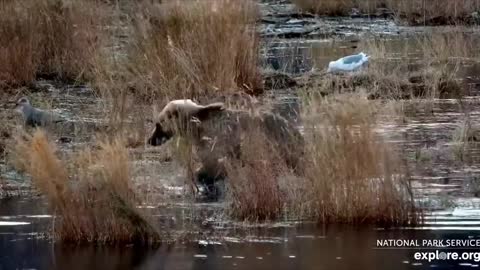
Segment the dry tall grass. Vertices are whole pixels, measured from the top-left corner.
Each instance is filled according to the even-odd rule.
[[[419,209],[415,207],[409,180],[399,159],[395,156],[392,146],[386,143],[373,131],[376,125],[375,106],[364,96],[357,94],[350,94],[323,99],[310,96],[305,99],[304,108],[304,116],[307,148],[306,165],[307,188],[302,203],[307,204],[312,214],[322,223],[377,224],[386,226],[415,223],[419,221]]]
[[[239,157],[225,161],[228,176],[227,189],[227,212],[235,218],[248,221],[273,220],[281,218],[306,219],[314,219],[322,223],[373,224],[382,226],[409,225],[421,222],[422,212],[415,204],[407,171],[402,162],[395,154],[391,145],[385,142],[375,131],[378,112],[381,108],[361,94],[352,94],[336,95],[330,98],[320,98],[318,93],[304,96],[303,116],[305,131],[305,155],[302,159],[304,170],[295,172],[288,168],[276,151],[277,147],[255,129],[247,131],[242,142]]]
[[[284,192],[279,184],[279,179],[290,174],[285,162],[277,152],[274,144],[270,142],[263,133],[255,128],[251,128],[245,136],[240,148],[241,154],[239,158],[226,161],[226,170],[228,175],[227,192],[227,201],[229,205],[228,212],[235,218],[242,220],[256,221],[263,220],[274,220],[281,217],[284,203],[289,203],[285,196]]]
[[[261,78],[257,67],[259,43],[254,27],[256,16],[256,6],[252,1],[238,0],[211,0],[201,1],[193,0],[183,1],[173,0],[160,4],[149,4],[145,1],[139,5],[138,14],[135,18],[135,34],[133,43],[129,52],[129,69],[133,76],[133,83],[137,94],[153,98],[202,98],[206,96],[215,96],[242,90],[254,94],[261,92]]]
[[[115,140],[111,143],[100,143],[98,150],[86,150],[74,157],[67,158],[58,156],[54,145],[49,143],[45,133],[38,129],[33,135],[18,139],[15,151],[17,168],[24,170],[31,175],[34,186],[39,189],[41,193],[45,195],[55,215],[53,231],[55,238],[63,241],[80,242],[121,243],[150,243],[159,239],[159,235],[149,222],[136,210],[136,199],[131,185],[128,157],[128,153],[120,140]]]
[[[77,1],[55,0],[28,0],[24,1],[0,1],[0,64],[0,85],[13,86],[28,84],[34,81],[38,75],[53,77],[64,80],[85,79],[91,76],[94,60],[98,52],[102,40],[100,32],[104,6],[100,1],[91,0]]]
[[[470,57],[474,55],[473,40],[466,37],[466,33],[453,32],[433,32],[405,43],[402,48],[398,48],[394,51],[387,51],[384,41],[376,40],[367,41],[363,46],[365,51],[371,56],[372,60],[367,68],[361,72],[359,76],[355,76],[352,84],[356,83],[369,90],[370,94],[375,97],[398,98],[460,98],[465,94],[461,84],[457,79],[457,73],[461,63]]]

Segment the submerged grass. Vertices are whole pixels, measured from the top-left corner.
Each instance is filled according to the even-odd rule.
[[[74,157],[64,158],[57,155],[55,147],[49,142],[45,133],[40,130],[36,130],[33,136],[26,135],[17,139],[15,150],[17,168],[24,170],[31,176],[34,185],[48,200],[50,206],[56,215],[53,226],[54,237],[59,240],[70,242],[129,243],[138,243],[147,244],[159,240],[159,234],[147,219],[139,213],[136,207],[137,202],[130,178],[128,153],[121,140],[100,143],[97,150],[85,150]]]

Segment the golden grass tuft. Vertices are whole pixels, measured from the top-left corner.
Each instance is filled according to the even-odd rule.
[[[414,224],[419,221],[419,209],[415,207],[408,176],[402,166],[402,162],[395,156],[393,147],[382,140],[380,136],[375,133],[376,121],[375,113],[377,109],[372,101],[367,100],[365,96],[358,94],[347,94],[325,98],[320,98],[312,96],[307,96],[304,103],[303,112],[304,117],[307,148],[305,170],[307,187],[301,203],[308,205],[312,215],[322,223],[375,224],[385,226]]]
[[[46,76],[64,80],[86,79],[92,77],[93,64],[102,42],[101,31],[104,5],[99,1],[92,0],[76,1],[52,0],[27,0],[23,1],[0,1],[0,64],[0,85],[5,87],[23,85],[32,83],[37,76]]]
[[[147,244],[159,240],[159,235],[150,222],[139,213],[136,208],[137,199],[131,185],[128,153],[121,140],[100,143],[97,150],[86,149],[73,157],[64,157],[60,158],[56,152],[55,146],[48,142],[46,134],[41,130],[36,130],[32,136],[26,135],[22,138],[18,138],[15,150],[17,167],[26,171],[32,178],[33,184],[48,200],[50,206],[56,215],[53,226],[53,233],[55,238],[67,242],[133,243]]]
[[[282,189],[278,182],[280,178],[286,176],[289,172],[285,162],[277,152],[274,144],[257,128],[251,128],[246,135],[240,146],[240,157],[231,159],[226,162],[226,170],[228,175],[227,192],[228,211],[231,216],[237,219],[250,221],[273,220],[277,219],[281,217],[284,204],[285,203]]]
[[[128,54],[128,69],[135,79],[133,83],[137,94],[150,98],[201,98],[221,95],[236,92],[240,90],[253,94],[260,93],[262,88],[259,70],[257,66],[259,50],[259,40],[255,31],[256,5],[251,1],[240,0],[198,1],[183,1],[174,0],[159,4],[149,4],[144,1],[138,7],[138,14],[134,20],[135,35]]]
[[[337,224],[341,223],[354,225],[367,224],[387,227],[391,226],[412,225],[422,222],[422,212],[415,204],[406,166],[396,154],[393,146],[387,143],[374,131],[377,127],[377,114],[386,110],[373,101],[367,99],[365,94],[343,94],[322,98],[316,91],[315,94],[308,93],[304,96],[303,113],[305,144],[297,147],[305,147],[301,170],[292,171],[277,151],[277,147],[257,129],[246,130],[242,140],[239,157],[234,157],[225,161],[227,176],[227,213],[235,219],[251,221],[275,220],[282,219],[309,220],[313,219],[323,224]]]

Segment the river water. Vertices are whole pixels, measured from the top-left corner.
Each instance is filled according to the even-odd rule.
[[[432,262],[415,260],[414,253],[433,251],[437,249],[422,249],[407,247],[391,249],[378,246],[377,241],[396,239],[417,239],[418,245],[423,246],[421,241],[431,240],[464,239],[462,240],[480,239],[479,229],[480,216],[467,211],[439,212],[432,216],[427,216],[426,226],[434,226],[427,228],[383,230],[370,228],[332,227],[320,228],[313,224],[298,225],[281,223],[262,228],[249,228],[242,237],[224,237],[221,242],[206,239],[195,242],[164,244],[156,248],[145,248],[129,246],[120,246],[116,247],[63,245],[59,243],[53,243],[43,236],[43,232],[48,229],[51,218],[45,210],[43,201],[38,199],[28,199],[2,200],[0,208],[0,269],[120,269],[314,269],[428,269],[432,268],[449,269],[466,269],[480,265],[474,260],[445,261],[437,260]],[[463,249],[454,249],[458,252],[468,251]]]

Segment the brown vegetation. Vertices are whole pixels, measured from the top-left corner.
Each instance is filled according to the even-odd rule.
[[[88,78],[91,74],[93,61],[99,48],[101,39],[99,35],[99,30],[101,17],[102,3],[93,0],[89,1],[38,0],[29,0],[25,1],[1,1],[0,6],[0,64],[0,85],[14,86],[31,83],[37,76],[51,76],[67,80]]]
[[[284,193],[279,184],[279,178],[287,176],[290,172],[284,161],[278,153],[274,143],[270,142],[260,130],[253,128],[247,134],[240,147],[241,155],[236,159],[231,159],[226,162],[226,169],[229,176],[227,186],[227,200],[229,205],[228,212],[235,218],[242,220],[256,221],[263,220],[274,220],[281,217],[284,203],[287,203]]]
[[[469,57],[471,53],[472,40],[466,38],[465,34],[460,32],[452,32],[442,33],[434,32],[412,40],[408,46],[418,49],[413,53],[407,46],[400,52],[401,60],[389,60],[383,44],[378,41],[370,41],[365,44],[365,50],[371,55],[373,60],[369,63],[369,67],[359,76],[363,81],[362,86],[370,90],[370,96],[388,98],[460,98],[465,94],[461,84],[457,79],[458,67],[465,57]]]
[[[120,140],[115,140],[110,143],[99,143],[99,150],[86,150],[81,152],[74,157],[64,158],[59,158],[56,152],[55,146],[49,143],[45,133],[38,129],[32,136],[24,135],[24,139],[19,137],[15,151],[16,156],[15,163],[18,169],[24,170],[31,175],[34,186],[40,190],[47,198],[50,206],[56,216],[52,227],[55,238],[65,241],[80,242],[123,243],[148,243],[159,240],[159,234],[152,226],[136,209],[136,199],[131,184],[127,151]]]
[[[242,141],[239,158],[225,161],[228,174],[227,191],[228,213],[236,219],[255,221],[284,218],[303,219],[315,219],[321,223],[373,224],[382,226],[409,225],[421,223],[422,212],[415,204],[406,167],[396,154],[392,146],[384,141],[380,135],[375,132],[377,125],[377,114],[383,107],[367,99],[365,94],[352,94],[334,95],[327,98],[321,98],[318,92],[310,92],[304,97],[303,116],[305,131],[305,154],[301,171],[292,171],[279,156],[274,145],[254,129],[247,132]]]
[[[307,186],[303,201],[314,216],[322,223],[370,223],[383,225],[416,224],[419,220],[419,209],[415,207],[409,180],[401,161],[395,156],[391,145],[384,142],[380,136],[375,133],[376,119],[375,113],[377,109],[372,101],[367,100],[365,96],[357,94],[349,94],[324,99],[313,96],[308,96],[304,105],[304,116],[306,131],[307,154],[306,159],[306,168]]]
[[[133,43],[128,53],[128,69],[133,75],[133,84],[137,94],[154,98],[202,98],[221,95],[235,92],[240,89],[251,94],[257,94],[262,89],[260,74],[257,66],[259,43],[254,27],[256,16],[256,6],[252,1],[236,0],[226,0],[214,1],[168,1],[159,5],[150,5],[144,2],[139,7],[139,12],[134,21],[135,34],[133,38]]]
[[[445,33],[434,32],[402,44],[395,52],[387,51],[385,47],[385,41],[379,40],[368,40],[361,45],[363,49],[372,58],[367,67],[353,74],[339,75],[320,74],[320,76],[313,75],[306,81],[305,86],[310,89],[315,89],[324,95],[329,95],[337,93],[353,92],[362,90],[366,90],[370,98],[406,99],[417,98],[433,99],[438,98],[461,98],[465,94],[463,85],[457,78],[458,69],[462,61],[472,56],[472,50],[473,40],[466,37],[464,33],[449,32]],[[388,58],[393,54],[394,58]]]

